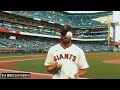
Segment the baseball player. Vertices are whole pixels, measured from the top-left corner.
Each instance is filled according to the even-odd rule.
[[[75,78],[78,78],[83,76],[86,72],[89,67],[88,63],[87,63],[85,55],[82,49],[81,49],[77,46],[76,45],[71,43],[71,39],[72,37],[71,35],[67,35],[68,31],[69,33],[70,31],[64,29],[63,31],[62,29],[60,33],[61,41],[60,43],[56,45],[51,47],[49,50],[44,64],[48,72],[53,73],[53,75],[52,79],[73,79],[69,77],[63,77],[64,75],[60,73],[62,73],[61,68],[62,68],[62,64],[60,64],[57,62],[62,60],[64,62],[66,60],[73,61],[79,69],[78,72],[77,72],[74,74]]]

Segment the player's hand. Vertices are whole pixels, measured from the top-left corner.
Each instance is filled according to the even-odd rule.
[[[78,71],[79,72],[75,74],[76,79],[82,77],[86,74],[87,69],[82,69]]]
[[[56,72],[61,69],[62,65],[57,62],[53,65],[53,67],[55,71]]]
[[[74,78],[67,77],[69,78],[67,79],[76,79],[80,78],[79,74],[77,72],[75,75],[74,73]]]
[[[79,73],[77,73],[73,76],[75,76],[75,78],[80,78],[80,77]]]

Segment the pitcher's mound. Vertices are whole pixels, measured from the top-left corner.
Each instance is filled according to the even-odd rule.
[[[107,63],[116,64],[120,64],[120,60],[104,60],[103,62]]]

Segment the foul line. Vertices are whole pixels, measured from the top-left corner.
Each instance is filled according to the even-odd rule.
[[[30,56],[35,57],[43,57],[45,55],[25,55],[21,56],[17,55],[19,56],[4,56],[0,57],[1,58],[9,58],[14,57],[12,58],[17,57],[26,57]]]
[[[38,59],[40,60],[45,58],[33,58],[31,59],[26,59],[14,60],[8,61],[10,60],[0,61],[0,63],[8,62],[12,62],[21,61],[31,60]]]

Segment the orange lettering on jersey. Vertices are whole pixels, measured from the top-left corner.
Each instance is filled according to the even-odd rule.
[[[57,59],[54,55],[54,61],[57,61]]]
[[[70,54],[65,54],[65,55],[64,59],[68,59],[68,55]]]
[[[59,60],[59,56],[57,54],[57,60]]]
[[[70,60],[73,55],[71,54],[70,54],[70,58],[69,58]]]
[[[63,55],[61,53],[60,55],[60,59],[63,59]]]
[[[77,57],[75,56],[74,55],[72,60],[75,61]]]
[[[60,54],[56,56],[54,56],[54,61],[65,59],[67,59],[75,61],[77,58],[77,57],[71,54]]]

